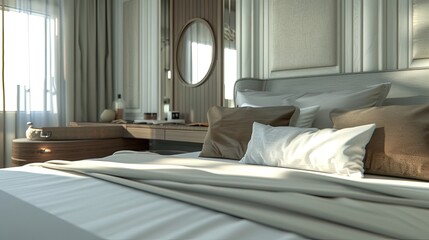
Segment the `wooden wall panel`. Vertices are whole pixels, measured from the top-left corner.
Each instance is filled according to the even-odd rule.
[[[180,112],[182,118],[189,122],[207,122],[206,114],[209,107],[216,105],[222,105],[223,93],[222,94],[223,76],[223,68],[222,64],[223,54],[222,34],[223,26],[223,20],[222,16],[223,4],[223,0],[171,0],[171,35],[173,67],[173,100],[172,104],[173,110]],[[177,69],[176,58],[176,51],[179,40],[180,34],[185,25],[193,18],[201,18],[207,21],[213,30],[215,39],[215,62],[210,74],[204,83],[195,87],[186,86],[181,79]]]

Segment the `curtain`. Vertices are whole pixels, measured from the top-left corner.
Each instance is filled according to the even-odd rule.
[[[2,50],[2,83],[5,87],[1,89],[0,130],[0,167],[6,167],[11,166],[11,148],[13,139],[25,137],[26,123],[31,121],[36,127],[53,126],[67,126],[70,121],[97,121],[99,116],[103,109],[110,108],[113,100],[112,47],[111,0],[0,0],[2,11],[2,35],[5,39],[1,41]]]
[[[65,21],[64,32],[64,45],[66,50],[68,49],[73,50],[66,57],[66,69],[74,69],[74,71],[66,71],[66,79],[72,79],[67,82],[67,102],[70,103],[67,114],[69,120],[80,121],[88,121],[93,122],[98,120],[101,113],[104,109],[112,107],[113,97],[113,60],[112,56],[113,52],[112,45],[112,1],[108,0],[63,0],[66,5],[63,9]]]

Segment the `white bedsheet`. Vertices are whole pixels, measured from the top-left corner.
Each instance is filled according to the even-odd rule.
[[[285,232],[246,220],[241,219],[185,203],[96,179],[48,169],[25,166],[0,170],[0,239],[60,239],[87,239],[298,239],[303,238],[295,234]],[[120,157],[125,162],[137,156],[124,154]],[[113,160],[109,156],[106,160]]]
[[[234,163],[154,155],[131,154],[124,158],[119,155],[110,157],[113,162],[87,160],[74,162],[62,161],[55,161],[37,165],[45,167],[81,172],[96,177],[188,202],[286,230],[296,232],[312,238],[338,239],[378,239],[382,238],[427,239],[429,232],[427,225],[429,221],[429,187],[426,182],[411,182],[406,189],[401,181],[349,178],[328,174],[281,168],[249,165]]]

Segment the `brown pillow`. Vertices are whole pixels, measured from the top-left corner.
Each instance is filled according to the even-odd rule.
[[[375,123],[377,127],[370,142],[366,147],[366,155],[364,161],[364,167],[365,173],[429,180],[429,105],[409,105],[407,106],[388,106],[349,111],[347,112],[335,111],[331,113],[331,118],[334,124],[334,128],[338,129],[372,123]]]
[[[227,108],[215,106],[209,109],[207,116],[208,116],[209,127],[200,157],[214,157],[240,160],[244,155],[246,151],[248,143],[251,137],[253,121],[268,125],[277,126],[288,126],[290,119],[295,111],[295,107],[291,106],[265,107],[259,108],[252,108],[248,107],[242,108]]]

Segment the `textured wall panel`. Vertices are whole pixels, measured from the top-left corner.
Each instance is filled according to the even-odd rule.
[[[171,20],[172,34],[173,54],[172,59],[176,62],[176,51],[179,40],[180,32],[189,21],[194,18],[202,18],[208,22],[213,30],[216,43],[214,65],[208,78],[203,84],[195,87],[186,86],[180,78],[177,68],[177,63],[173,61],[173,110],[181,112],[181,118],[183,118],[188,122],[207,122],[206,114],[209,107],[216,105],[222,105],[223,96],[222,91],[223,80],[222,65],[223,52],[222,45],[222,38],[223,20],[222,18],[223,0],[171,0],[171,6],[172,16]]]
[[[337,49],[338,29],[337,17],[338,5],[338,0],[272,0],[270,7],[270,18],[269,43],[270,71],[277,71],[298,69],[324,67],[336,66],[338,63]]]
[[[413,3],[413,59],[428,59],[429,57],[429,0],[414,0]]]

